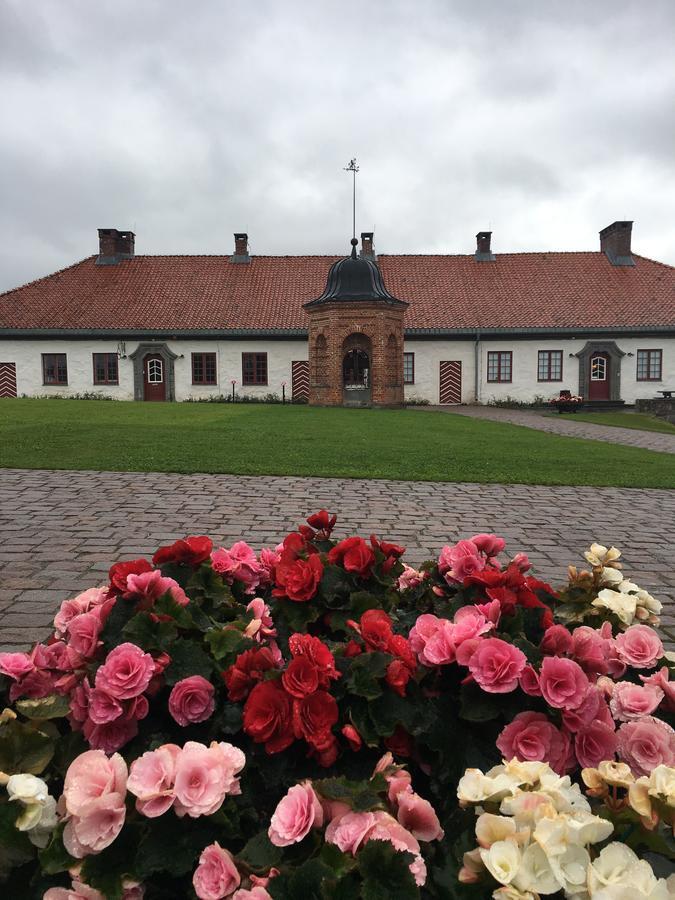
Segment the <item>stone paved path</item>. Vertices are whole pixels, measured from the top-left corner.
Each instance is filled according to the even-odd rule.
[[[443,545],[481,531],[496,531],[505,537],[511,554],[523,549],[530,555],[539,576],[561,585],[569,562],[581,563],[580,553],[594,540],[620,547],[632,578],[667,604],[662,624],[675,635],[675,491],[580,487],[542,487],[277,477],[0,470],[0,647],[18,649],[44,637],[60,601],[84,589],[104,582],[111,562],[153,552],[160,545],[191,533],[205,533],[226,545],[243,537],[257,549],[274,544],[312,511],[324,507],[339,513],[337,535],[344,536],[357,532],[367,536],[372,532],[408,546],[408,561],[418,563],[437,554]]]
[[[596,424],[579,420],[575,421],[533,410],[508,409],[499,407],[479,406],[430,406],[428,407],[409,407],[414,409],[440,411],[508,423],[566,436],[597,440],[626,445],[655,451],[675,454],[675,434],[670,434]]]

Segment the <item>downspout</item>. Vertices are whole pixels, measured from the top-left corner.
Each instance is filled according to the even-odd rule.
[[[474,401],[477,405],[480,401],[480,329],[477,328],[475,333],[474,350]]]

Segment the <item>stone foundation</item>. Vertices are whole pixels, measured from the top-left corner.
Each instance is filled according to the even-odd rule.
[[[645,413],[659,417],[675,424],[675,398],[654,398],[652,399],[638,399],[635,403],[635,407],[637,412]]]

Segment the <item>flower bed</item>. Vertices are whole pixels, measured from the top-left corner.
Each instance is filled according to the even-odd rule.
[[[549,400],[549,405],[555,407],[559,413],[571,412],[575,412],[583,406],[583,397],[578,395],[573,395],[568,391],[561,391],[559,395]]]
[[[533,577],[524,552],[507,559],[503,539],[485,533],[444,548],[439,559],[414,570],[403,562],[404,548],[377,538],[333,540],[335,517],[321,510],[277,547],[257,554],[244,542],[217,549],[207,537],[190,537],[143,559],[113,564],[108,582],[61,604],[50,640],[27,653],[0,653],[4,709],[0,721],[0,875],[4,896],[50,900],[170,898],[340,898],[489,897],[530,900],[541,895],[600,898],[674,896],[664,877],[672,870],[675,797],[674,669],[655,630],[661,603],[623,576],[617,550],[594,545],[586,552],[587,570],[570,569],[568,584],[559,592]]]

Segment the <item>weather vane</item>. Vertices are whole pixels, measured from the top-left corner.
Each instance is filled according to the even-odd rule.
[[[345,171],[349,171],[353,173],[353,239],[356,240],[355,217],[356,189],[356,174],[359,170],[359,166],[357,165],[356,158],[352,158],[347,166],[343,168]]]

